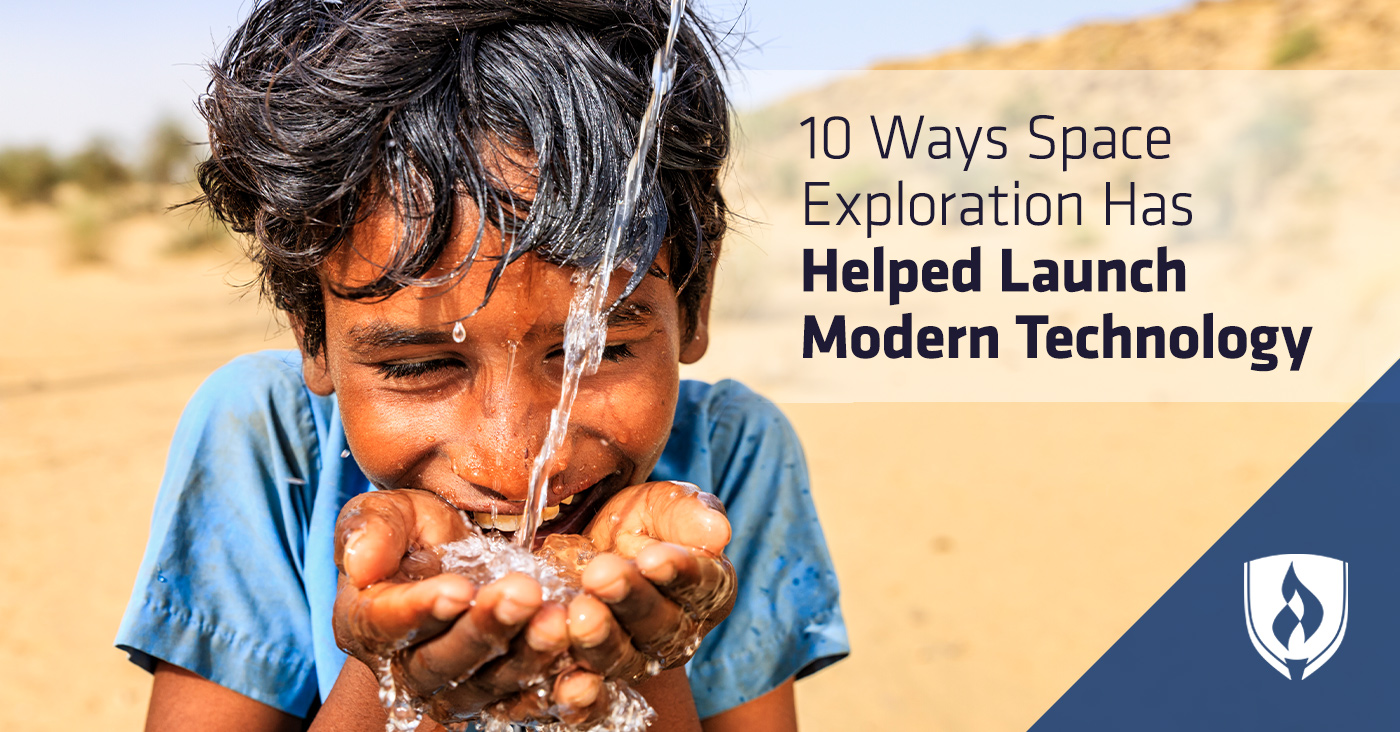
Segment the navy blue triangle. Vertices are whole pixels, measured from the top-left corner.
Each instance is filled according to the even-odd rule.
[[[1397,363],[1332,426],[1032,727],[1032,732],[1255,730],[1348,730],[1400,730],[1400,367]],[[1317,554],[1349,562],[1348,620],[1344,638],[1334,655],[1305,679],[1291,681],[1265,662],[1249,639],[1243,607],[1243,563],[1275,554]],[[1194,486],[1183,490],[1208,490],[1209,486]]]

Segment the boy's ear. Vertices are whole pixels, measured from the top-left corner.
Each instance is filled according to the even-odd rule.
[[[334,392],[334,386],[329,374],[326,361],[326,350],[323,345],[319,355],[313,355],[308,353],[304,345],[304,327],[300,320],[294,317],[288,317],[299,347],[302,352],[302,368],[304,380],[310,390],[319,396],[328,396]]]
[[[699,304],[695,322],[696,324],[691,339],[687,342],[681,345],[679,361],[683,364],[693,364],[700,360],[705,354],[708,348],[708,325],[715,275],[718,266],[712,265],[709,273],[706,292]],[[718,253],[715,257],[717,265]]]

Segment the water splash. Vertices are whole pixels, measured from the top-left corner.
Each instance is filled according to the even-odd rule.
[[[540,583],[545,601],[567,604],[578,592],[578,580],[571,568],[572,561],[554,560],[563,550],[562,545],[553,543],[541,551],[542,556],[538,557],[499,535],[474,532],[464,539],[442,546],[442,570],[462,575],[479,585],[490,583],[510,573],[519,573],[530,577]],[[586,555],[583,560],[591,559],[591,555]]]
[[[420,724],[423,716],[420,705],[394,683],[390,659],[384,659],[377,670],[379,682],[379,698],[388,713],[386,732],[415,732]]]
[[[582,536],[550,535],[536,555],[497,534],[474,533],[465,538],[441,547],[442,570],[460,574],[479,584],[486,584],[511,573],[520,573],[535,579],[542,587],[544,600],[566,604],[581,592],[579,581],[583,568],[594,555],[591,544]],[[599,722],[574,726],[559,720],[571,711],[554,705],[541,704],[542,712],[553,719],[524,722],[497,715],[489,708],[477,714],[437,720],[454,732],[467,732],[473,723],[483,732],[514,732],[525,729],[541,732],[644,732],[657,716],[642,695],[620,680],[609,680],[604,683],[604,692],[610,700],[607,712]],[[398,686],[393,678],[391,660],[384,658],[375,670],[379,681],[379,699],[389,714],[385,732],[415,732],[428,712],[427,703]],[[535,693],[546,699],[552,679],[544,677],[534,680]],[[644,670],[646,677],[662,671],[660,661],[650,661]],[[556,669],[572,668],[574,663],[567,653],[555,665]]]

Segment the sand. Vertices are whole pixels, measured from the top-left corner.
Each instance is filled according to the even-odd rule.
[[[1027,728],[1343,411],[1336,404],[784,404],[807,448],[818,506],[843,585],[843,606],[855,651],[849,659],[797,685],[803,729],[838,730],[894,725],[928,730],[1017,730]],[[0,659],[0,724],[17,729],[140,729],[151,679],[110,646],[142,552],[167,445],[184,402],[207,373],[238,353],[292,343],[256,299],[228,284],[248,279],[233,247],[181,256],[162,254],[179,222],[146,215],[127,219],[111,231],[106,264],[76,265],[69,260],[62,217],[55,210],[0,211],[0,254],[10,275],[0,298],[0,466],[6,505],[0,516]],[[715,325],[716,340],[744,324],[723,320]]]

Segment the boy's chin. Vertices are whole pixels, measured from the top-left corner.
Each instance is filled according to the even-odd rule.
[[[583,534],[604,504],[627,485],[627,477],[619,470],[581,491],[571,494],[555,505],[547,506],[545,512],[546,519],[537,530],[533,548],[538,548],[548,536],[558,534]],[[472,512],[471,516],[473,523],[484,531],[493,532],[511,539],[522,524],[522,517],[517,515]]]

